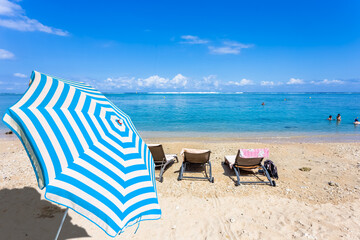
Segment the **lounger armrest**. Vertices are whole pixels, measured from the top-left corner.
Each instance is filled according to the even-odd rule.
[[[236,156],[237,155],[227,155],[229,156],[225,156],[225,164],[226,162],[229,166],[231,170],[234,164],[235,164]]]
[[[167,154],[166,156],[165,154],[166,160],[167,161],[171,161],[177,159],[177,155],[175,154]]]
[[[147,144],[148,147],[156,147],[162,145],[160,144]]]

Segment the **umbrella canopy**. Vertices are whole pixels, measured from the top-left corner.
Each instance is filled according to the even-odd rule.
[[[3,120],[21,140],[29,156],[38,180],[38,184],[41,189],[46,188],[45,198],[49,200],[68,207],[81,214],[96,224],[111,236],[115,236],[125,228],[142,220],[159,219],[161,214],[157,196],[154,172],[154,165],[151,154],[145,142],[141,139],[130,118],[98,91],[85,84],[56,78],[34,71],[31,77],[30,86],[21,99],[13,106],[9,108],[4,116]]]

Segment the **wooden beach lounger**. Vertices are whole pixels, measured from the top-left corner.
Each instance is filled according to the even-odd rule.
[[[181,167],[180,170],[178,178],[179,181],[183,179],[184,178],[189,178],[206,179],[210,181],[212,183],[214,183],[214,177],[212,177],[212,171],[210,159],[210,155],[211,151],[209,150],[188,149],[184,148],[182,151],[181,155],[183,155],[184,159]],[[186,167],[191,164],[196,165],[202,166],[205,171],[206,177],[186,177],[182,174],[186,171]],[[209,176],[207,171],[206,170],[206,166],[209,166]]]
[[[225,162],[229,167],[235,171],[237,178],[235,185],[238,186],[242,183],[268,183],[272,186],[276,185],[275,181],[271,180],[271,178],[266,168],[262,164],[263,159],[269,155],[269,149],[238,149],[237,155],[225,156]],[[266,177],[267,177],[268,181],[248,182],[240,182],[240,169],[242,170],[254,172],[255,169],[262,170]]]
[[[159,180],[161,182],[163,182],[163,174],[166,168],[169,164],[173,163],[175,159],[178,161],[177,155],[175,154],[171,154],[165,155],[163,148],[161,144],[148,144],[149,149],[153,157],[155,168],[158,167],[160,167],[160,171]]]

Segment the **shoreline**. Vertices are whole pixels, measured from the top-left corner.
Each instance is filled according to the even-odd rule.
[[[182,142],[186,141],[191,142],[219,142],[223,143],[230,142],[276,143],[356,143],[360,142],[360,134],[328,133],[330,134],[298,133],[283,133],[276,135],[272,133],[239,133],[217,132],[197,132],[153,131],[138,131],[140,135],[147,143],[155,140],[158,142]],[[5,130],[0,130],[0,140],[15,140],[19,138],[14,134],[6,135],[5,132],[10,131],[9,129]]]
[[[335,134],[331,133],[327,134],[323,134],[305,133],[301,135],[301,133],[285,133],[276,135],[267,133],[245,133],[211,132],[175,132],[145,131],[139,131],[140,136],[144,139],[151,141],[155,139],[167,142],[189,141],[194,142],[243,142],[266,143],[355,143],[360,142],[360,134],[347,134],[339,133]]]

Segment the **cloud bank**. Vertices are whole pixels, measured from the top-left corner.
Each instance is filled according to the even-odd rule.
[[[116,78],[110,77],[102,81],[86,81],[90,84],[102,91],[108,92],[147,91],[167,91],[171,92],[184,91],[190,92],[199,91],[222,91],[226,92],[251,91],[266,91],[270,89],[289,91],[289,86],[292,89],[302,89],[305,87],[311,87],[311,85],[321,85],[330,87],[330,89],[342,84],[346,85],[347,82],[342,80],[330,80],[326,79],[315,81],[307,81],[297,78],[290,78],[286,83],[278,81],[260,81],[258,82],[245,78],[233,81],[225,81],[220,79],[215,75],[209,75],[199,78],[191,78],[179,73],[171,78],[158,75],[152,75],[146,78],[126,77],[118,77]],[[19,73],[18,77],[23,76]]]
[[[191,77],[178,73],[170,77],[156,74],[145,77],[124,76],[116,77],[106,77],[102,79],[78,78],[73,79],[77,81],[85,82],[102,92],[114,93],[131,92],[230,92],[303,92],[310,91],[347,92],[353,92],[360,91],[359,87],[360,79],[344,79],[340,80],[336,79],[309,80],[305,80],[297,78],[291,78],[287,81],[256,81],[245,78],[230,81],[220,78],[216,75],[212,74],[200,77]],[[29,76],[20,72],[17,72],[3,78],[7,80],[0,79],[1,89],[5,91],[15,92],[24,91],[28,85],[23,79]]]

